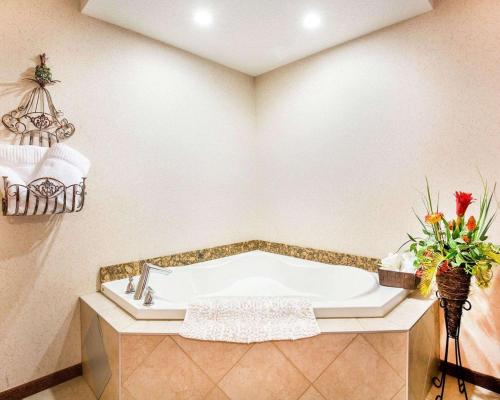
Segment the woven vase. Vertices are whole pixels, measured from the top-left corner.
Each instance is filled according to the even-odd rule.
[[[462,313],[462,307],[467,299],[469,294],[471,275],[466,273],[464,267],[455,267],[444,273],[436,275],[436,277],[439,293],[446,301],[445,315],[447,331],[449,336],[456,337],[458,333],[458,330]]]

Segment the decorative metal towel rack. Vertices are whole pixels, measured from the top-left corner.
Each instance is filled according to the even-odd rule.
[[[4,216],[16,216],[39,215],[58,214],[76,212],[81,211],[84,205],[85,195],[85,182],[86,178],[82,178],[82,183],[67,186],[55,178],[46,177],[37,179],[26,185],[14,184],[8,184],[8,177],[3,176],[3,181],[5,197],[2,200],[2,210]]]
[[[16,109],[2,116],[2,124],[10,131],[15,134],[19,145],[36,145],[44,147],[50,147],[54,144],[71,137],[75,131],[75,126],[63,117],[63,113],[54,106],[51,95],[45,86],[59,82],[52,79],[50,68],[46,64],[46,54],[40,54],[40,64],[36,66],[34,77],[29,79],[38,85],[31,90]],[[86,190],[86,178],[82,178],[81,182],[67,186],[59,180],[49,177],[39,178],[25,185],[17,184],[10,184],[8,176],[3,176],[3,183],[4,195],[2,199],[2,211],[4,216],[20,216],[57,214],[81,211],[84,205]]]

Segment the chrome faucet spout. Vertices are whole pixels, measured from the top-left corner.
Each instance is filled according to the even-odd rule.
[[[144,263],[142,271],[134,296],[134,300],[140,300],[148,284],[151,272],[154,271],[166,275],[172,274],[172,269],[168,268],[164,268],[158,267],[148,263]]]

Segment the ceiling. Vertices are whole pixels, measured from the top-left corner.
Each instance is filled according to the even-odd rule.
[[[87,0],[83,0],[82,13],[140,33],[240,71],[255,76],[349,40],[432,10],[431,0]]]

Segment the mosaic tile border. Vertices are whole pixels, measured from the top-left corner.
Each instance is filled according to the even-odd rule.
[[[322,250],[259,240],[243,242],[175,254],[113,265],[100,268],[100,282],[102,283],[140,274],[143,262],[146,262],[163,267],[168,267],[183,266],[225,257],[255,250],[259,250],[314,261],[331,264],[349,265],[359,267],[372,272],[377,271],[377,265],[378,259],[374,258],[353,255],[326,250]]]
[[[336,265],[348,265],[358,267],[373,272],[377,272],[379,259],[375,258],[354,255],[332,251],[316,249],[265,241],[258,241],[258,250],[309,260]]]
[[[183,266],[205,261],[221,258],[258,249],[258,240],[242,242],[210,248],[202,249],[186,252],[152,258],[107,266],[100,268],[100,282],[102,283],[140,274],[142,269],[142,265],[146,262],[163,267]]]

